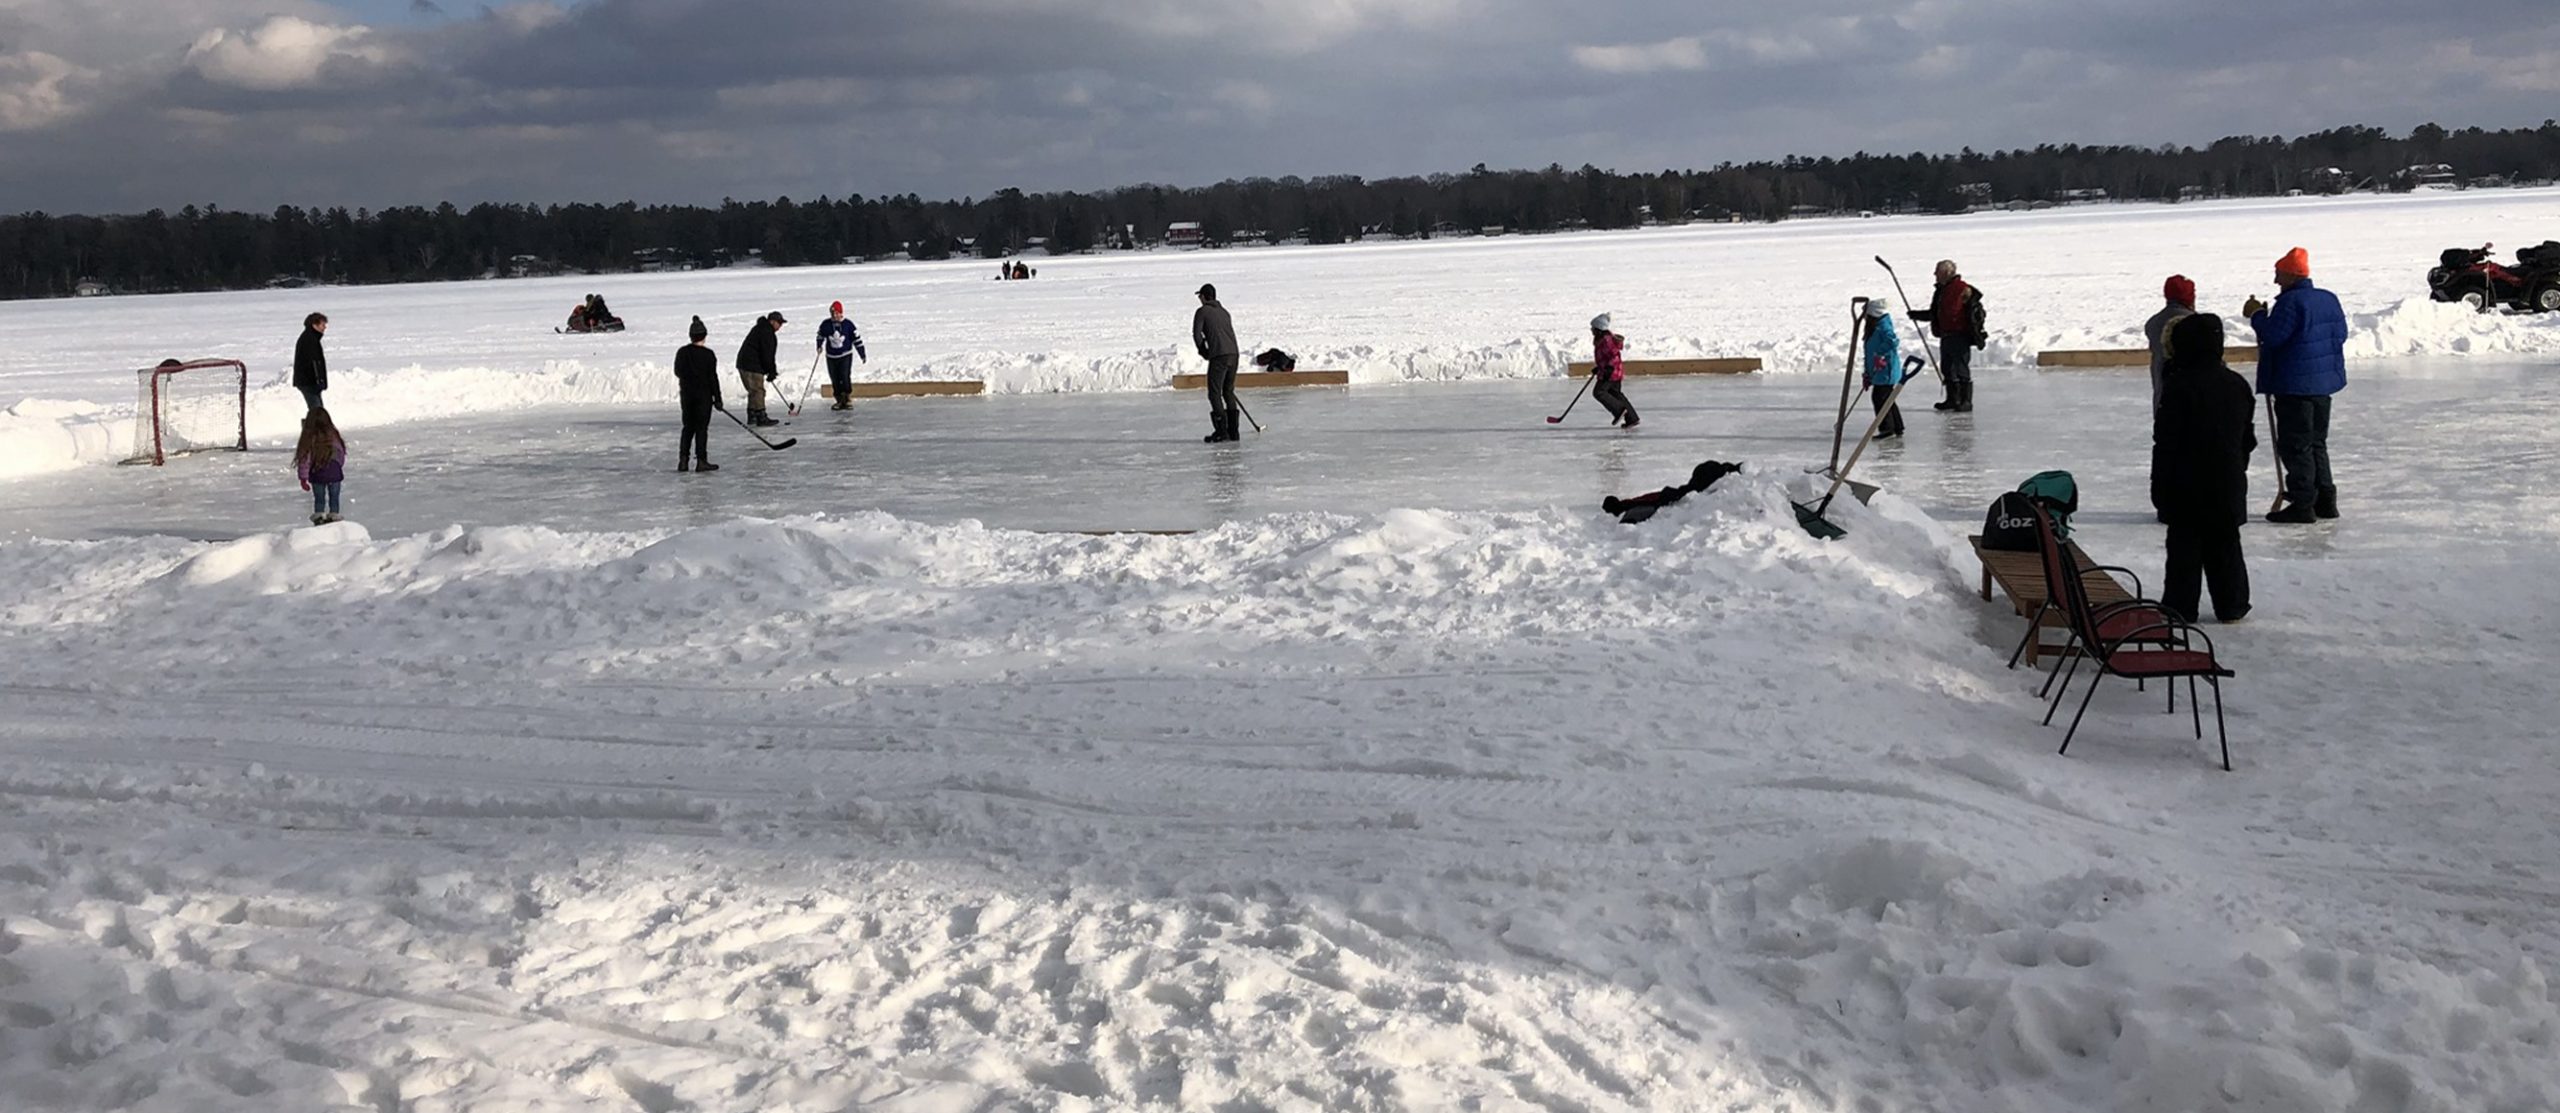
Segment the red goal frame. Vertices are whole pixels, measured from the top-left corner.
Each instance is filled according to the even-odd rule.
[[[246,411],[248,372],[245,362],[229,359],[201,359],[184,362],[168,362],[138,370],[139,384],[135,451],[128,463],[148,462],[155,466],[164,464],[167,456],[196,451],[247,450]],[[224,368],[236,381],[236,403],[233,409],[235,439],[230,445],[200,443],[172,449],[166,442],[163,412],[170,377],[181,374],[210,372]]]

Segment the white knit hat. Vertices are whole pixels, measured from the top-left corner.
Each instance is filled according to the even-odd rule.
[[[1867,317],[1880,318],[1886,316],[1889,311],[1886,302],[1880,298],[1870,298],[1865,302],[1864,312]]]
[[[1604,332],[1609,331],[1612,323],[1611,314],[1603,313],[1594,317],[1590,323],[1592,330]]]

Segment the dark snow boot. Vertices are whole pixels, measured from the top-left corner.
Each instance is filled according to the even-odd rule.
[[[1974,384],[1970,381],[1950,385],[1955,401],[1954,411],[1960,413],[1969,413],[1973,411],[1973,394]]]
[[[1946,395],[1940,402],[1933,404],[1932,409],[1939,411],[1952,411],[1959,408],[1962,386],[1958,384],[1950,382],[1942,384]]]
[[[2334,519],[2339,517],[2336,495],[2336,490],[2334,486],[2317,487],[2313,513],[2320,519]]]
[[[692,470],[692,463],[687,459],[680,456],[678,466],[676,471],[680,473],[688,472]]]
[[[694,470],[698,472],[710,472],[719,470],[720,466],[705,459],[697,461]]]
[[[2298,502],[2287,502],[2284,506],[2265,515],[2265,520],[2271,523],[2288,524],[2307,524],[2317,520],[2314,506]]]

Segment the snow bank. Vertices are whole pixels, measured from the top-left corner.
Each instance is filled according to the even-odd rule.
[[[1893,496],[1833,504],[1845,541],[1808,539],[1785,503],[1812,493],[1805,476],[1754,471],[1631,528],[1582,512],[1281,515],[1182,537],[1043,535],[864,516],[745,520],[651,535],[482,527],[376,539],[354,523],[199,542],[0,542],[0,650],[12,663],[0,791],[0,843],[0,1104],[69,1109],[390,1107],[1399,1109],[1459,1107],[1873,1109],[2547,1109],[2560,1099],[2560,1012],[2540,964],[2517,948],[2540,898],[2449,875],[2351,901],[2378,874],[2314,872],[2320,824],[2282,810],[2308,789],[2276,721],[2322,669],[2258,652],[2232,687],[2245,769],[2225,776],[2150,693],[2115,692],[2090,758],[2051,760],[2030,675],[2003,670],[2009,621],[1987,622],[1957,540]],[[2345,802],[2326,821],[2357,827],[2402,757],[2310,761]],[[2232,851],[2263,823],[2287,825],[2252,855]]]

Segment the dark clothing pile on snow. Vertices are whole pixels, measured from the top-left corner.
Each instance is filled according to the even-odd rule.
[[[1738,472],[1742,466],[1737,463],[1709,460],[1696,465],[1687,483],[1623,499],[1614,496],[1604,497],[1601,505],[1604,512],[1616,516],[1621,523],[1632,524],[1648,520],[1662,507],[1677,503],[1690,494],[1705,491],[1724,476]]]
[[[1274,348],[1259,354],[1254,358],[1253,363],[1259,369],[1272,372],[1285,372],[1294,371],[1296,364],[1295,358],[1284,351]]]
[[[2249,384],[2222,361],[2226,333],[2220,316],[2193,313],[2172,327],[2163,393],[2155,418],[2156,467],[2154,489],[2161,516],[2169,525],[2162,602],[2173,612],[2192,621],[2198,613],[2199,580],[2209,582],[2216,615],[2235,621],[2251,607],[2239,528],[2248,515],[2247,472],[2257,441],[2254,431],[2254,399]]]

